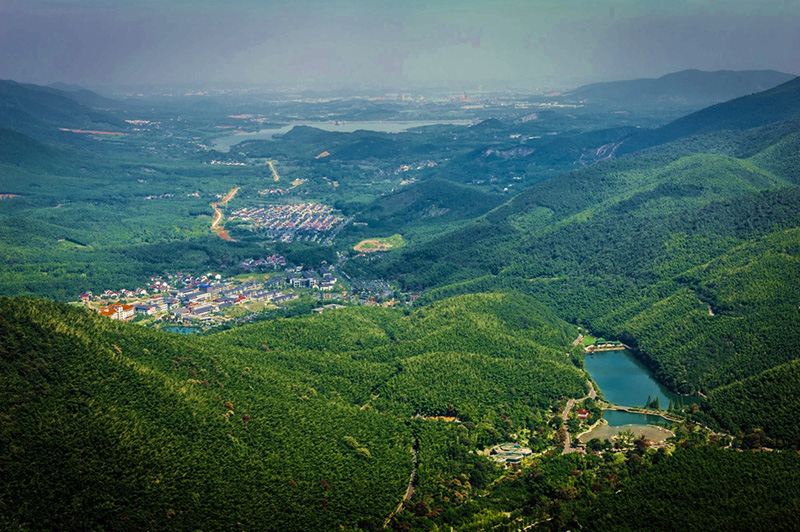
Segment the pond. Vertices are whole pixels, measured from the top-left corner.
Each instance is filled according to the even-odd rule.
[[[609,426],[616,427],[632,424],[641,425],[646,425],[650,423],[668,421],[664,418],[656,415],[622,411],[612,410],[603,410],[603,419],[607,422]]]
[[[365,130],[389,133],[400,133],[412,128],[436,125],[471,125],[471,120],[429,120],[427,121],[364,121],[342,122],[300,122],[287,125],[278,128],[264,129],[254,132],[237,133],[219,138],[214,141],[214,149],[223,152],[228,152],[233,145],[249,140],[272,140],[275,135],[281,135],[286,133],[296,126],[301,125],[308,126],[327,131],[351,133],[358,130]]]
[[[193,334],[202,330],[196,327],[174,326],[169,326],[167,327],[163,327],[161,330],[173,333],[182,334],[184,335]]]
[[[681,404],[692,400],[671,391],[656,381],[647,367],[626,350],[600,352],[589,354],[585,357],[585,368],[602,391],[603,395],[607,401],[619,405],[644,407],[649,397],[653,399],[658,398],[660,408],[666,410],[671,402]]]

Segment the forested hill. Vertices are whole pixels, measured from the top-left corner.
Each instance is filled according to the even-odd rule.
[[[505,199],[503,196],[482,191],[476,188],[443,179],[434,178],[407,185],[392,193],[378,198],[361,210],[354,220],[358,225],[349,225],[342,233],[342,237],[352,236],[358,238],[365,238],[376,235],[388,235],[399,233],[412,240],[418,235],[430,237],[450,226],[457,225],[462,222],[468,222],[502,203]]]
[[[772,70],[734,71],[716,71],[684,70],[665,75],[655,79],[649,78],[597,83],[582,86],[569,92],[567,96],[595,101],[631,104],[664,100],[683,101],[693,104],[708,104],[725,101],[750,94],[764,91],[793,79],[794,75]]]
[[[97,129],[105,128],[119,131],[125,129],[127,125],[124,120],[109,112],[96,109],[87,103],[93,100],[83,93],[77,95],[52,88],[28,84],[22,84],[9,80],[0,80],[0,126],[36,136],[50,138],[57,134],[58,128]]]
[[[0,298],[0,380],[4,396],[0,406],[0,529],[70,529],[231,530],[378,530],[400,501],[412,471],[412,444],[416,438],[422,458],[417,486],[440,497],[470,497],[473,490],[484,489],[501,471],[469,449],[502,441],[517,430],[539,431],[533,440],[546,449],[553,435],[547,417],[555,400],[586,395],[587,389],[579,359],[570,353],[576,330],[526,296],[491,294],[456,297],[408,314],[397,310],[362,307],[330,311],[320,315],[255,324],[220,334],[191,338],[110,320],[77,308],[38,300]],[[416,416],[455,415],[464,423],[422,422]]]
[[[2,127],[0,127],[0,160],[3,164],[12,167],[17,166],[23,166],[26,168],[36,168],[44,166],[51,160],[63,158],[63,154],[54,148],[28,136],[13,130]],[[2,186],[7,186],[4,182]]]
[[[123,107],[123,102],[103,96],[84,87],[79,85],[68,84],[57,82],[46,87],[67,93],[69,97],[81,103],[90,107],[102,109],[117,109]]]
[[[409,246],[380,266],[380,274],[398,279],[409,289],[437,288],[424,295],[422,302],[469,291],[514,290],[531,294],[569,321],[584,324],[606,337],[619,338],[636,347],[665,383],[682,392],[709,391],[764,372],[797,358],[795,343],[800,304],[800,193],[797,174],[800,133],[790,125],[771,129],[769,144],[758,143],[759,151],[745,160],[724,154],[729,151],[753,153],[742,139],[754,139],[752,132],[704,137],[702,144],[709,153],[681,156],[687,145],[668,146],[647,155],[606,162],[537,185],[468,226],[421,246]],[[778,408],[771,424],[775,437],[798,441],[792,410],[800,407],[800,397],[766,390],[762,406],[792,405],[792,409]],[[729,416],[732,402],[719,400],[710,406],[733,430],[760,427],[759,417]]]
[[[655,130],[644,131],[624,141],[617,151],[617,155],[629,154],[643,149],[664,144],[681,138],[726,130],[744,130],[800,117],[800,76],[769,90],[745,96],[709,107],[688,115]]]

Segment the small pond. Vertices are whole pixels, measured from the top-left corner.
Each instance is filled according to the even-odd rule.
[[[603,410],[603,417],[609,426],[616,427],[631,424],[638,424],[645,425],[656,422],[660,423],[668,420],[658,415],[612,410]]]
[[[174,333],[186,335],[195,333],[200,331],[201,329],[196,327],[176,326],[170,326],[164,327],[161,330]]]

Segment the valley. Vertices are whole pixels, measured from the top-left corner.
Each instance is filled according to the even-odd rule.
[[[232,93],[104,99],[100,110],[56,89],[1,82],[0,133],[0,249],[0,527],[11,529],[398,530],[717,530],[798,527],[800,368],[795,347],[800,317],[800,82],[779,73],[719,74],[700,83],[692,72],[663,79],[595,86],[558,95],[432,91],[424,97]],[[652,93],[653,100],[622,97],[627,91]],[[683,100],[663,95],[683,86]],[[743,92],[729,95],[731,78]]]

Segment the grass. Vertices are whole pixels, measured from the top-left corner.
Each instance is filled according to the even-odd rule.
[[[262,311],[268,308],[276,308],[276,306],[271,303],[263,301],[249,301],[226,309],[222,312],[226,316],[235,318],[245,316],[245,315]]]
[[[245,273],[233,277],[234,280],[244,282],[242,283],[251,282],[260,282],[265,280],[269,276],[263,273]]]

